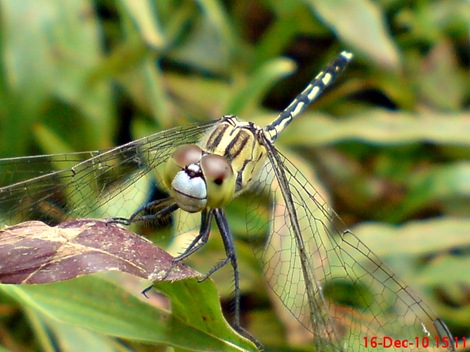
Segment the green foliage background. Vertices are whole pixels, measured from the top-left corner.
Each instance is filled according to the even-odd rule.
[[[62,1],[0,0],[1,32],[0,49],[0,157],[104,149],[173,126],[202,122],[230,113],[263,125],[273,119],[323,66],[343,48],[355,53],[355,60],[331,90],[285,132],[276,144],[282,151],[299,159],[299,166],[318,174],[334,208],[351,228],[437,311],[457,337],[470,336],[470,94],[469,5],[467,1],[267,0],[263,1],[89,0]],[[83,350],[82,341],[87,341],[87,350],[145,350],[151,348],[136,341],[177,346],[182,350],[199,349],[190,339],[184,343],[125,333],[88,326],[92,331],[58,322],[55,313],[64,310],[57,304],[48,305],[30,292],[5,287],[0,297],[0,340],[5,349],[18,351],[45,350]],[[290,349],[286,333],[272,312],[261,304],[246,313],[248,328],[271,350]],[[248,258],[249,249],[239,245],[244,295],[257,298],[263,284]],[[230,280],[215,277],[223,299],[228,301],[231,291]],[[65,297],[62,302],[78,287],[55,286]],[[94,289],[108,294],[110,299],[120,299],[104,284]],[[126,320],[124,307],[112,311],[103,324],[122,313]],[[221,249],[217,247],[204,254],[219,258]],[[84,326],[88,318],[78,319],[75,325]],[[205,258],[194,258],[195,266]],[[153,323],[143,320],[138,327]]]

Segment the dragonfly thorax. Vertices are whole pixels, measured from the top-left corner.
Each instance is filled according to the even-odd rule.
[[[235,177],[231,166],[227,159],[222,156],[205,152],[199,147],[195,145],[188,145],[180,148],[175,151],[172,156],[167,162],[165,170],[164,179],[166,185],[179,208],[192,213],[199,212],[206,208],[219,208],[223,206],[232,199],[235,191]]]
[[[236,115],[225,115],[201,139],[198,145],[208,153],[222,155],[225,159],[229,161],[235,176],[236,181],[235,186],[235,196],[239,195],[249,188],[256,179],[265,163],[267,156],[266,148],[261,144],[259,135],[263,132],[262,128],[251,122],[240,121]]]

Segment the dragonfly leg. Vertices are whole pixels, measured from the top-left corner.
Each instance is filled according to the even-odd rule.
[[[170,267],[165,274],[160,280],[165,280],[171,272],[178,262],[182,261],[203,246],[207,241],[209,237],[210,231],[210,226],[212,219],[213,215],[211,211],[204,210],[201,214],[201,228],[199,234],[194,239],[185,251],[180,255],[174,258],[171,263]],[[147,293],[154,287],[151,284],[140,293],[145,296],[144,297],[148,298]]]
[[[153,284],[147,287],[143,290],[142,289],[141,293],[144,297],[148,299],[149,298],[147,294],[153,287]]]
[[[235,316],[236,324],[240,325],[240,292],[238,263],[234,244],[232,235],[225,215],[222,209],[214,209],[214,213],[217,225],[219,228],[223,242],[226,254],[226,258],[218,263],[211,269],[208,272],[200,281],[205,280],[218,270],[224,266],[230,261],[233,269],[234,275],[234,294]]]
[[[173,201],[172,198],[164,198],[166,199],[161,199],[150,202],[135,212],[128,218],[116,217],[109,219],[108,223],[116,223],[121,224],[127,226],[133,223],[138,222],[151,222],[159,219],[172,213],[179,208]],[[153,213],[140,215],[149,210],[150,211],[157,207],[162,208]]]
[[[213,216],[214,209],[207,211],[206,209],[201,212],[201,227],[199,233],[185,250],[184,252],[173,259],[173,262],[177,263],[185,259],[198,250],[207,243],[210,233],[210,228]]]
[[[253,336],[241,326],[240,317],[240,282],[237,257],[233,239],[226,217],[222,209],[213,209],[216,222],[222,238],[226,254],[226,258],[215,265],[200,281],[204,280],[211,276],[215,272],[224,266],[225,266],[230,260],[234,275],[234,321],[232,325],[236,330],[255,344],[260,351],[264,351],[263,345]]]
[[[212,220],[213,214],[213,210],[203,210],[201,214],[201,227],[199,233],[185,250],[182,254],[174,258],[173,259],[169,269],[166,273],[160,280],[165,280],[171,272],[176,265],[180,262],[185,259],[198,250],[207,243],[210,233],[210,228]]]

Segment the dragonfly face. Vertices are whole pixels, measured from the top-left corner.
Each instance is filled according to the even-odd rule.
[[[196,145],[190,145],[184,146],[177,150],[167,162],[164,176],[164,180],[166,185],[179,208],[185,211],[192,213],[201,211],[207,207],[212,208],[217,208],[222,206],[232,199],[235,188],[235,179],[231,164],[222,156],[205,152]]]

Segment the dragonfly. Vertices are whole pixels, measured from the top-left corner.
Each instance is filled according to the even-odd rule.
[[[321,71],[278,117],[265,127],[243,121],[232,114],[208,123],[165,130],[109,150],[0,159],[0,224],[7,225],[33,219],[55,224],[70,218],[102,218],[127,226],[139,223],[155,223],[164,218],[179,215],[183,226],[189,217],[197,214],[199,222],[195,237],[187,248],[172,261],[176,265],[204,246],[208,240],[214,223],[223,241],[226,257],[213,265],[201,281],[230,263],[234,277],[234,327],[262,350],[262,345],[240,325],[240,276],[234,239],[225,209],[228,204],[238,198],[246,197],[246,231],[248,236],[254,233],[264,233],[264,243],[255,253],[261,262],[267,282],[286,308],[312,335],[312,343],[317,351],[377,351],[385,343],[394,342],[387,350],[403,350],[403,343],[421,350],[455,350],[453,337],[446,325],[421,298],[403,282],[354,234],[348,230],[339,217],[299,169],[275,147],[275,141],[283,132],[311,103],[315,101],[345,68],[354,55],[344,50]],[[150,195],[155,187],[165,189],[165,196],[153,199]]]

